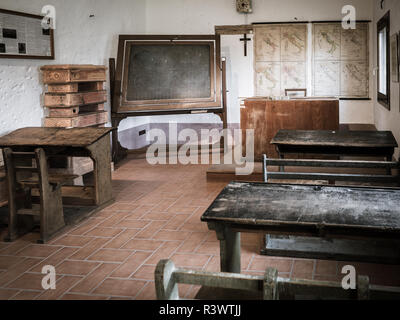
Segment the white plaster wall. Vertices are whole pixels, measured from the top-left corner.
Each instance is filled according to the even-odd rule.
[[[391,95],[390,99],[391,107],[390,111],[377,102],[376,95],[375,93],[374,101],[375,123],[379,130],[391,130],[393,133],[398,143],[400,144],[400,87],[399,83],[394,83],[391,79]],[[400,0],[385,0],[385,8],[381,11],[380,4],[380,0],[374,0],[374,35],[377,33],[376,25],[380,18],[390,9],[390,31],[391,35],[400,32]],[[373,56],[374,66],[377,66],[377,41],[374,36],[374,55]],[[377,78],[375,75],[374,80],[374,94],[377,90]],[[399,157],[399,149],[396,149],[395,157]]]
[[[233,0],[73,0],[0,0],[0,8],[39,14],[43,5],[51,4],[55,6],[57,11],[57,28],[55,32],[55,48],[56,60],[42,61],[32,60],[0,59],[0,135],[24,126],[42,126],[43,112],[41,101],[43,89],[39,76],[39,66],[46,64],[86,63],[108,65],[108,57],[116,57],[117,50],[118,34],[138,33],[157,34],[214,34],[214,25],[241,24],[272,21],[317,20],[341,20],[341,9],[344,5],[351,4],[357,8],[357,19],[372,19],[372,0],[253,0],[254,14],[246,15],[237,13]],[[253,96],[252,53],[252,43],[248,47],[249,57],[243,57],[243,45],[238,36],[224,36],[222,40],[222,52],[227,57],[228,75],[229,122],[237,123],[239,119],[238,96]],[[219,116],[211,115],[183,115],[177,116],[131,118],[121,123],[120,131],[149,122],[165,122],[171,120],[182,122],[220,122]],[[373,122],[372,102],[346,102],[341,105],[341,122]],[[89,18],[89,14],[94,14],[95,18]]]
[[[117,55],[118,35],[124,33],[144,33],[146,25],[145,0],[119,0],[115,1],[101,0],[0,0],[0,8],[36,14],[40,14],[42,7],[48,4],[55,6],[57,15],[55,35],[55,52],[56,60],[8,59],[0,59],[0,136],[21,127],[30,126],[41,126],[43,121],[44,113],[41,96],[44,88],[40,79],[40,66],[47,64],[98,64],[108,66],[108,59]],[[148,117],[130,119],[121,123],[121,131],[126,127],[140,125],[148,122]],[[90,14],[94,14],[94,18],[89,18]],[[109,102],[105,108],[110,109]],[[106,87],[109,92],[109,82]]]

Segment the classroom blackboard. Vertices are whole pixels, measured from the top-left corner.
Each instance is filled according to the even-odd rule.
[[[186,99],[211,98],[211,93],[210,46],[206,44],[204,45],[198,45],[194,44],[190,45],[180,44],[182,45],[132,45],[130,51],[126,97],[127,101],[146,100],[163,100]]]
[[[221,87],[220,50],[219,37],[212,35],[191,36],[187,35],[177,36],[129,35],[120,37],[118,53],[113,111],[120,113],[181,111],[217,109],[222,109],[221,98]]]

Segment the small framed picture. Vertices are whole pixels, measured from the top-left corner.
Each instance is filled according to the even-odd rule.
[[[390,39],[391,55],[391,74],[392,82],[399,82],[399,57],[398,40],[399,39],[397,32],[396,34],[392,35]]]
[[[303,98],[307,97],[307,89],[303,88],[298,88],[300,89],[285,89],[285,96],[291,98]]]
[[[26,13],[7,10],[0,8],[0,58],[25,59],[43,59],[54,60],[54,30],[50,28],[46,29],[42,26],[43,16]]]

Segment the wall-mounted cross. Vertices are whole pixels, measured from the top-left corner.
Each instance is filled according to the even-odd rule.
[[[247,34],[245,33],[243,38],[239,38],[241,39],[239,40],[244,42],[244,56],[247,56],[247,42],[252,40],[250,39],[252,38],[247,38]]]

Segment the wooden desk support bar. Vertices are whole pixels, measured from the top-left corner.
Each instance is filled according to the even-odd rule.
[[[95,187],[93,186],[63,186],[61,187],[63,200],[65,199],[63,198],[73,198],[85,200],[92,200],[92,203],[95,204]],[[32,189],[32,196],[36,197],[40,195],[38,190],[36,189]]]
[[[263,158],[263,168],[264,182],[268,182],[272,179],[284,179],[307,180],[347,181],[354,182],[371,182],[387,184],[390,183],[400,184],[400,174],[392,175],[391,170],[400,168],[400,162],[388,161],[360,161],[338,160],[326,160],[284,159],[269,159],[264,153]],[[352,169],[356,168],[365,169],[386,169],[388,174],[384,175],[380,174],[344,174],[340,173],[298,172],[283,172],[285,166],[322,168],[347,168]],[[279,166],[281,171],[282,172],[268,172],[268,166]]]
[[[213,272],[199,271],[177,268],[171,260],[160,260],[155,271],[155,283],[157,299],[162,300],[179,300],[178,284],[181,283],[195,285],[200,285],[208,287],[252,291],[260,292],[265,300],[294,299],[298,296],[305,296],[332,299],[356,299],[360,300],[377,299],[400,299],[400,288],[394,287],[375,286],[369,284],[369,278],[365,276],[357,276],[357,290],[347,290],[343,289],[340,283],[324,281],[293,279],[287,279],[278,277],[278,271],[273,268],[268,268],[263,276],[246,275],[235,273]]]

